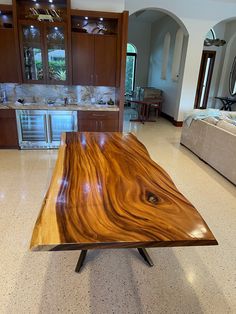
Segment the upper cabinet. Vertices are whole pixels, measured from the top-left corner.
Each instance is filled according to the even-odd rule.
[[[39,82],[43,83],[45,78],[45,72],[43,58],[43,42],[42,29],[39,24],[35,25],[35,23],[25,24],[27,23],[22,23],[19,25],[20,41],[20,48],[21,53],[22,65],[23,81],[25,82],[29,81],[34,82]]]
[[[106,14],[99,12],[92,12],[72,10],[72,19],[71,23],[72,27],[72,83],[75,85],[110,86],[118,86],[119,64],[119,47],[120,47],[118,31],[120,14]]]
[[[66,84],[69,82],[68,57],[68,41],[67,30],[69,11],[67,0],[53,1],[54,0],[46,1],[15,0],[14,7],[16,12],[18,29],[20,54],[21,56],[21,64],[22,82],[27,83]]]
[[[117,41],[116,36],[112,35],[101,36],[101,35],[82,34],[73,32],[72,35],[72,63],[73,65],[72,70],[73,84],[78,85],[106,86],[116,86],[117,55]]]
[[[42,24],[38,22],[31,22],[25,21],[19,23],[20,42],[20,46],[22,65],[23,82],[28,83],[26,82],[36,83],[46,83],[51,84],[66,83],[68,78],[67,69],[67,51],[65,25],[61,23],[53,23],[53,25],[46,23]]]
[[[0,83],[17,83],[19,80],[19,74],[17,70],[17,62],[18,62],[16,46],[15,42],[14,25],[13,19],[12,6],[8,5],[0,5],[0,70]]]

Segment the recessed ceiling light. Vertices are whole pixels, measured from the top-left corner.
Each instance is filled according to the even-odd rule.
[[[29,27],[32,29],[35,27],[32,25]]]
[[[100,17],[100,21],[103,21],[103,17]]]
[[[49,0],[49,3],[53,3],[53,0]]]
[[[86,15],[85,20],[88,20],[88,17]]]
[[[54,27],[54,30],[58,30],[58,27]]]

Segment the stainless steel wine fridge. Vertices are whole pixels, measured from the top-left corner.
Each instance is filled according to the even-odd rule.
[[[16,110],[17,124],[18,131],[19,145],[21,149],[43,149],[56,148],[60,146],[60,141],[61,133],[65,132],[78,131],[77,122],[77,111],[55,110]]]

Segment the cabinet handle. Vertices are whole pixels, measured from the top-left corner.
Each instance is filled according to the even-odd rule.
[[[51,120],[51,116],[49,113],[48,118],[48,142],[50,142],[51,144],[52,140],[52,125],[50,124],[52,124]]]
[[[93,84],[93,78],[94,78],[93,74],[91,74],[91,84]]]
[[[92,114],[93,117],[104,117],[106,115],[104,114]]]

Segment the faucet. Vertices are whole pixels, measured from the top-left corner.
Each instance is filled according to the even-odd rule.
[[[1,90],[0,101],[0,103],[4,103],[7,102],[7,97],[6,90]]]
[[[64,100],[64,105],[66,106],[68,103],[68,97],[65,97]]]

